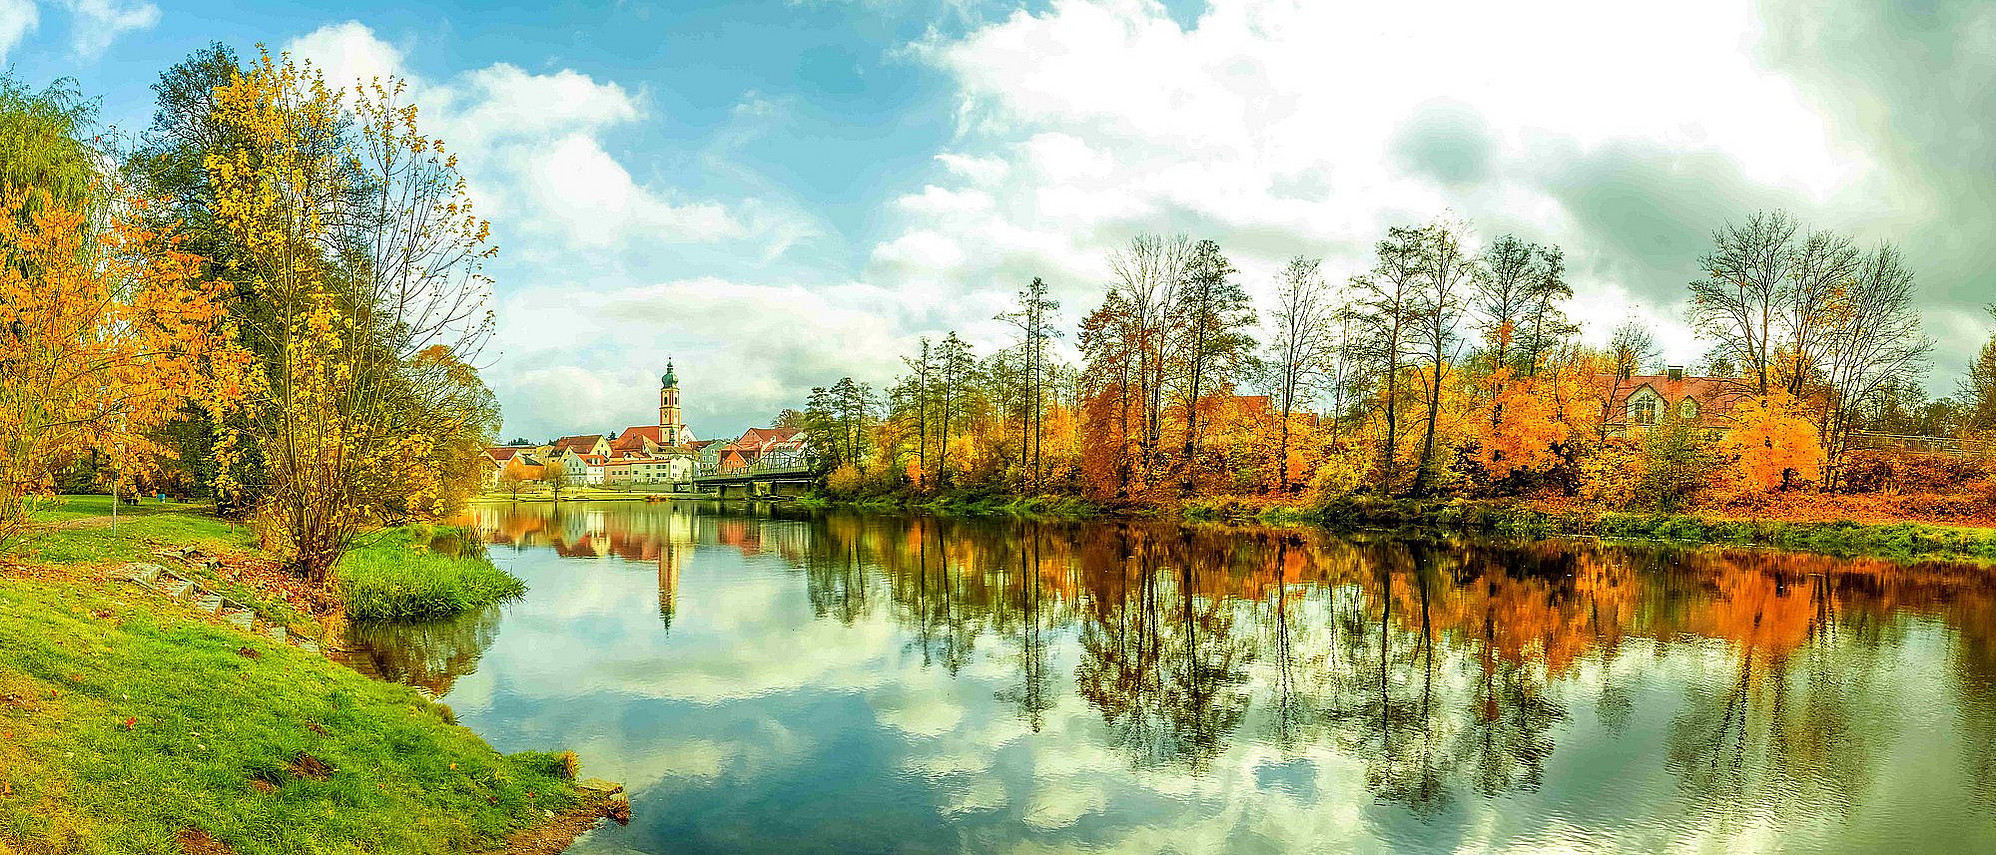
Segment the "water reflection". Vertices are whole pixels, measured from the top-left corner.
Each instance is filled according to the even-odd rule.
[[[633,782],[640,821],[594,838],[577,851],[928,851],[1111,848],[1139,851],[1585,849],[1600,851],[1755,848],[1864,851],[1894,840],[1956,850],[1996,847],[1996,611],[1983,568],[1758,553],[1561,543],[1525,545],[1336,538],[1316,532],[1152,523],[1054,524],[826,516],[794,521],[682,505],[484,509],[474,521],[500,559],[534,586],[502,622],[495,613],[401,638],[363,637],[384,675],[452,693],[452,677],[486,669],[447,700],[502,749],[578,745],[595,770]],[[623,567],[656,568],[656,613],[649,629],[630,621],[653,605]]]

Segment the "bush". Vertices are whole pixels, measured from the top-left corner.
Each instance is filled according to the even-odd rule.
[[[524,594],[525,584],[492,564],[482,553],[464,546],[475,541],[456,528],[387,529],[372,543],[347,553],[335,571],[336,584],[350,618],[361,620],[428,620],[445,618]]]

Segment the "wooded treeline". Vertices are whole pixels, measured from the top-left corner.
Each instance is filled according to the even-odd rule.
[[[5,202],[0,282],[0,435],[0,537],[22,524],[34,503],[60,489],[213,496],[224,511],[249,520],[307,578],[322,580],[364,527],[451,513],[483,484],[478,455],[499,428],[498,408],[473,366],[493,327],[483,266],[496,250],[443,141],[425,134],[399,80],[338,86],[309,65],[263,53],[246,62],[218,43],[161,74],[153,121],[135,140],[100,137],[88,102],[67,82],[37,92],[0,77],[0,199]]]
[[[1630,404],[1642,377],[1666,371],[1651,332],[1633,320],[1612,331],[1605,346],[1588,346],[1569,312],[1573,294],[1562,250],[1505,234],[1480,245],[1464,222],[1391,227],[1376,245],[1370,270],[1337,282],[1324,275],[1320,259],[1297,256],[1278,272],[1272,300],[1257,307],[1219,244],[1182,235],[1140,235],[1108,255],[1111,275],[1095,304],[1064,330],[1045,282],[1035,278],[1002,317],[1019,330],[1013,343],[980,358],[956,332],[920,342],[904,373],[881,390],[849,377],[820,390],[782,420],[806,430],[832,494],[848,497],[958,493],[1078,495],[1109,502],[1227,496],[1319,499],[1354,492],[1394,496],[1537,496],[1614,507],[1675,507],[1696,494],[1722,497],[1848,491],[1851,449],[1867,432],[1971,439],[1996,424],[1996,344],[1985,350],[1957,397],[1930,401],[1923,391],[1932,343],[1920,331],[1915,275],[1894,246],[1861,247],[1847,235],[1802,226],[1784,212],[1765,212],[1719,228],[1688,289],[1689,322],[1711,348],[1683,380],[1651,381],[1667,401]],[[1072,332],[1074,362],[1060,358],[1065,332]]]

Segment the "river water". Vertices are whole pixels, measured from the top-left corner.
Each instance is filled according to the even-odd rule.
[[[354,629],[366,667],[434,692],[498,750],[576,749],[588,774],[627,783],[635,820],[591,833],[571,853],[1550,852],[1996,852],[1996,590],[1980,567],[1566,542],[1519,545],[1333,536],[1318,531],[1148,522],[1035,523],[841,515],[790,518],[708,505],[608,503],[480,508],[473,517],[495,561],[529,583],[525,598],[441,626]]]

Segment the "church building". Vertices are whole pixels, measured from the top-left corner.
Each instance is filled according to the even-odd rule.
[[[610,457],[604,465],[605,483],[666,483],[689,480],[693,475],[695,435],[685,422],[680,403],[680,394],[674,365],[669,359],[666,371],[660,380],[658,424],[627,427],[609,445]]]

